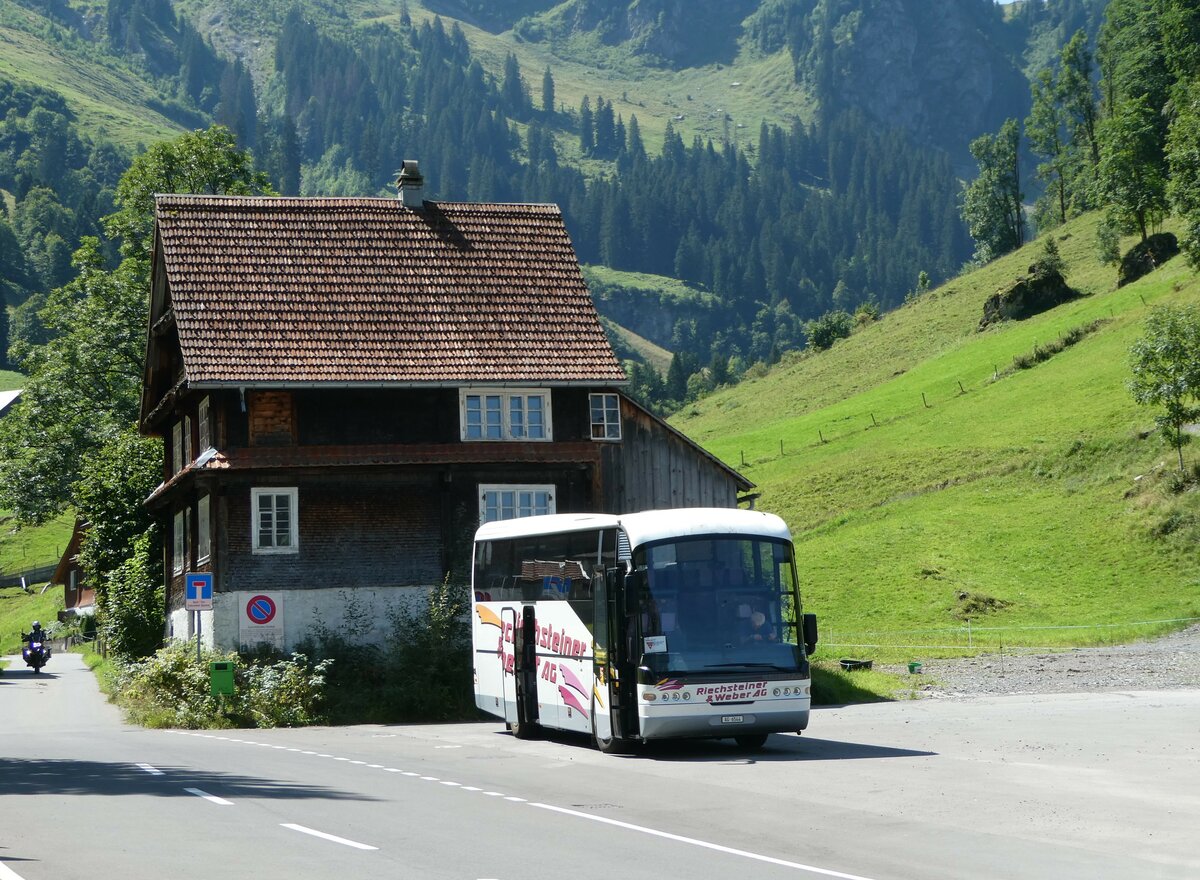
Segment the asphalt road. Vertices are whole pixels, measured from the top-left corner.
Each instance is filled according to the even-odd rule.
[[[343,878],[348,875],[429,880],[497,880],[579,878],[836,878],[876,880],[1106,880],[1200,878],[1200,690],[1000,697],[818,709],[807,734],[773,736],[762,753],[748,756],[725,742],[664,745],[629,756],[602,756],[581,739],[565,736],[534,742],[516,741],[497,723],[210,732],[148,731],[124,725],[76,656],[63,654],[36,678],[16,661],[0,678],[0,880],[104,880],[108,878]]]

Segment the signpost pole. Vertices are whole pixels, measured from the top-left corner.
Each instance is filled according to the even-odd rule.
[[[202,622],[201,613],[198,609],[195,613],[196,617],[196,637],[197,659],[198,665],[201,661],[201,630]]]

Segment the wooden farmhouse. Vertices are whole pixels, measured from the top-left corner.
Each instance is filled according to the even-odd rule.
[[[140,429],[164,440],[163,481],[146,502],[166,524],[165,561],[169,637],[194,637],[226,650],[266,642],[288,649],[318,626],[378,641],[388,626],[388,612],[446,578],[467,582],[473,532],[484,521],[532,514],[734,505],[752,484],[621,393],[626,378],[605,336],[558,209],[552,205],[450,203],[421,201],[415,163],[406,163],[399,199],[158,196],[148,341]],[[185,609],[187,573],[211,573],[213,609],[193,614]]]

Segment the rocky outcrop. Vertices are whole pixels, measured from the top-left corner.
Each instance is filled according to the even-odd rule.
[[[1080,293],[1067,285],[1064,277],[1056,270],[1031,265],[1029,274],[1016,280],[1013,285],[992,295],[984,304],[983,315],[979,326],[980,330],[1004,320],[1020,320],[1038,314],[1079,297]]]
[[[1118,272],[1118,288],[1137,280],[1155,269],[1163,263],[1180,252],[1176,236],[1171,233],[1158,233],[1148,237],[1146,241],[1138,243],[1125,254],[1121,261]]]
[[[1011,57],[997,43],[998,26],[980,11],[980,4],[965,4],[957,0],[860,0],[860,10],[846,15],[836,26],[834,100],[839,106],[856,105],[881,122],[905,129],[921,140],[942,146],[963,162],[966,144],[981,133],[997,131],[1006,117],[1024,118],[1027,113],[1029,86]]]

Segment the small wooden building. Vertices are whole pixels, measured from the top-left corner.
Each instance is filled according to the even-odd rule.
[[[86,525],[81,520],[76,519],[71,537],[65,550],[60,559],[51,579],[51,584],[62,585],[64,590],[64,609],[57,614],[60,621],[67,622],[79,617],[95,616],[95,590],[83,580],[83,574],[78,558]]]
[[[287,648],[321,626],[375,640],[383,637],[390,609],[448,577],[466,582],[473,534],[481,521],[550,512],[620,511],[687,506],[733,506],[751,483],[621,393],[626,380],[601,326],[557,207],[546,205],[435,203],[420,200],[411,176],[401,199],[161,196],[157,199],[151,310],[140,427],[165,439],[163,481],[147,502],[165,521],[168,635],[193,636],[193,616],[185,611],[185,573],[208,572],[213,580],[214,608],[200,619],[204,641],[226,648],[268,642]]]

